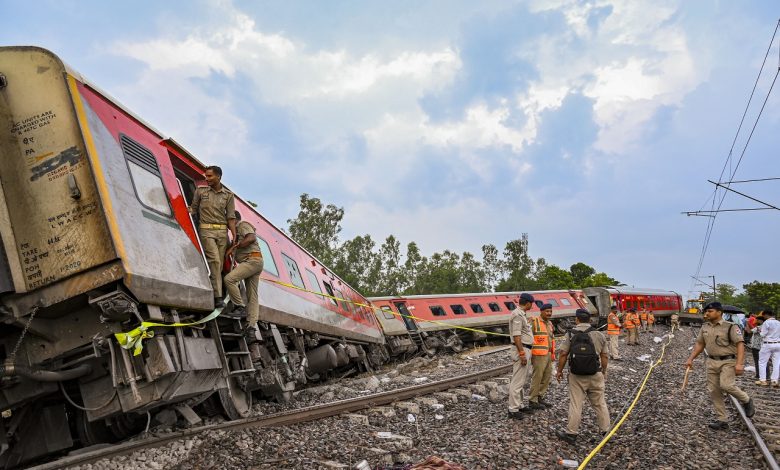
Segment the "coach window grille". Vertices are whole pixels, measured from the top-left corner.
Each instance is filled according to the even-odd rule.
[[[131,178],[136,197],[143,206],[156,213],[168,217],[172,216],[171,208],[166,191],[163,184],[159,167],[153,153],[147,148],[125,135],[120,135],[120,142]]]
[[[500,305],[497,303],[493,302],[488,304],[489,307],[492,312],[500,312],[501,310]]]
[[[450,305],[452,312],[457,315],[461,315],[466,314],[466,312],[463,306],[459,304],[453,304],[455,305]]]
[[[470,309],[471,307],[472,312],[477,313],[484,313],[483,307],[479,304],[470,304]]]
[[[515,303],[511,301],[506,301],[508,302],[504,302],[504,303],[508,310],[512,311],[516,309],[516,305]]]
[[[429,308],[434,316],[446,316],[446,312],[444,310],[441,306],[430,306]]]

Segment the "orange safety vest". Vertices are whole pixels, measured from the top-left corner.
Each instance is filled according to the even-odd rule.
[[[648,314],[647,320],[648,324],[654,324],[655,319],[654,314],[650,313],[651,314]]]
[[[639,315],[641,321],[646,322],[647,322],[648,316],[649,315],[645,312],[644,312]]]
[[[617,323],[618,319],[616,314],[610,314],[608,318],[607,333],[609,335],[620,335],[620,327]]]
[[[624,327],[627,329],[634,329],[637,325],[638,321],[637,316],[635,313],[629,313],[625,315],[624,323]]]
[[[546,356],[552,352],[554,356],[555,346],[555,341],[553,336],[548,332],[547,323],[548,322],[542,321],[540,317],[534,317],[532,320],[532,331],[533,335],[532,356]]]

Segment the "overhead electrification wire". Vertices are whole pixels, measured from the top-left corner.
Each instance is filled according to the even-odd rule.
[[[734,147],[739,136],[747,113],[753,98],[773,44],[780,26],[780,20],[778,20],[767,50],[744,111],[727,157],[718,179],[719,183],[723,182],[723,176],[728,166],[729,170],[729,180],[733,180],[736,173],[743,158],[748,145],[777,79],[780,69],[779,67],[759,113],[744,147],[736,166],[732,168],[731,166]],[[724,201],[728,191],[724,191],[719,201],[717,201],[718,187],[717,185],[708,199],[709,202],[711,197],[711,211],[714,215],[708,218],[707,226],[698,264],[696,270],[696,276],[698,277],[701,271],[714,227],[716,216],[720,210]],[[730,181],[725,184],[727,186],[731,184]],[[707,205],[706,201],[702,208]]]

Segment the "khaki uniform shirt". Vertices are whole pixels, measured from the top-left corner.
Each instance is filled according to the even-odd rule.
[[[235,202],[233,193],[228,190],[223,186],[218,192],[209,187],[197,187],[191,206],[192,214],[198,214],[200,219],[199,224],[219,224],[227,226],[227,219],[235,219]]]
[[[258,241],[256,240],[248,246],[236,248],[235,253],[235,258],[237,262],[242,262],[246,260],[251,253],[261,253]],[[238,223],[237,230],[237,239],[242,240],[247,235],[256,233],[255,228],[248,222],[243,220]]]
[[[697,343],[704,345],[705,350],[709,356],[718,356],[735,355],[737,350],[737,344],[744,341],[743,337],[738,327],[734,324],[721,319],[716,325],[705,321],[696,340]]]
[[[600,355],[606,351],[606,345],[607,341],[606,337],[602,332],[593,330],[589,334],[592,341],[593,341],[596,353]],[[568,353],[570,349],[570,334],[566,334],[560,348],[561,352]],[[588,323],[579,323],[572,329],[579,331],[586,331],[592,326]]]
[[[514,340],[514,336],[520,336],[523,344],[531,346],[533,343],[533,337],[530,322],[525,311],[519,307],[512,311],[513,312],[509,323],[509,331],[512,343]],[[516,348],[512,348],[511,355],[513,360],[519,360],[519,355]],[[528,358],[530,355],[530,348],[526,353]]]

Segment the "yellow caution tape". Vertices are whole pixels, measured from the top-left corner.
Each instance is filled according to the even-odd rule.
[[[630,414],[635,406],[644,390],[646,384],[651,374],[656,367],[662,363],[666,348],[671,342],[673,338],[674,328],[673,326],[672,328],[669,339],[663,346],[658,360],[652,364],[645,376],[637,393],[631,404],[622,417],[602,440],[589,454],[583,461],[578,468],[578,470],[582,470],[586,468],[591,459],[599,452],[614,435]]]
[[[138,356],[141,352],[143,348],[142,340],[154,337],[154,330],[149,329],[152,327],[184,327],[193,326],[205,323],[218,317],[224,309],[220,308],[214,310],[211,314],[201,319],[194,322],[184,323],[180,322],[172,323],[146,322],[142,322],[140,326],[128,332],[114,334],[120,346],[125,349],[133,350],[133,356]]]

